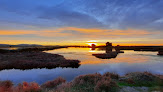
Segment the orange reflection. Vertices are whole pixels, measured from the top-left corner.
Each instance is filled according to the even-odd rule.
[[[101,51],[95,50],[93,51],[89,49],[91,48],[63,48],[65,49],[60,49],[49,51],[47,51],[45,52],[60,54],[64,56],[65,58],[69,59],[73,59],[80,60],[81,62],[81,64],[101,64],[116,63],[126,63],[130,64],[137,63],[144,63],[148,61],[149,61],[150,58],[146,56],[140,55],[138,54],[145,54],[143,55],[148,54],[157,54],[157,51],[156,53],[152,52],[151,53],[147,52],[141,52],[137,53],[139,52],[129,51],[125,51],[125,53],[123,53],[119,54],[116,58],[108,59],[100,59],[93,56],[91,55],[94,53],[105,53],[105,51]]]

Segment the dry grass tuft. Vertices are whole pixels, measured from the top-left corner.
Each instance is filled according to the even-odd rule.
[[[113,89],[117,87],[118,87],[116,83],[110,80],[112,79],[109,78],[107,79],[103,79],[97,82],[96,86],[94,87],[94,91],[97,92],[109,92],[116,91],[116,89]]]
[[[48,81],[40,86],[43,88],[54,88],[61,84],[66,82],[66,80],[61,77],[59,77],[57,79],[50,81]]]
[[[12,89],[13,83],[11,81],[7,80],[5,81],[0,81],[0,92],[12,92],[13,88]]]
[[[23,84],[17,84],[19,85],[14,88],[14,92],[40,92],[41,90],[40,86],[36,83],[34,82],[29,83],[25,82],[21,83]]]
[[[106,72],[108,73],[103,74],[103,76],[110,77],[112,78],[110,79],[119,79],[119,75],[118,74],[112,73]]]

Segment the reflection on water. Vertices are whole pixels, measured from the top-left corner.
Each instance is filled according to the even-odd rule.
[[[83,62],[80,63],[83,64],[99,64],[114,63],[118,63],[122,62],[127,63],[141,63],[149,61],[149,59],[150,59],[152,55],[158,57],[156,52],[135,52],[131,50],[125,51],[125,53],[119,53],[117,57],[116,58],[108,59],[100,59],[93,56],[92,55],[92,54],[99,53],[105,53],[105,50],[91,50],[91,48],[65,48],[63,49],[54,50],[50,51],[46,51],[49,53],[53,53],[62,55],[67,59],[77,59]],[[152,58],[154,58],[153,56]],[[160,59],[162,59],[161,57]]]
[[[66,80],[70,81],[75,77],[79,75],[84,74],[94,73],[98,72],[102,74],[106,72],[113,72],[123,75],[129,72],[142,71],[147,71],[151,72],[155,74],[163,74],[163,57],[161,56],[157,56],[157,52],[136,52],[129,50],[125,50],[125,53],[120,53],[116,58],[110,59],[100,59],[93,56],[91,55],[94,53],[105,53],[105,51],[99,50],[101,51],[95,50],[92,51],[90,48],[62,48],[64,49],[60,49],[48,51],[45,52],[58,54],[63,55],[64,55],[65,58],[70,59],[77,59],[81,61],[81,65],[80,67],[76,69],[70,68],[66,68],[46,69],[40,69],[24,70],[26,71],[11,69],[13,70],[6,70],[0,71],[0,79],[3,80],[11,80],[15,83],[19,83],[23,81],[29,81],[27,82],[35,81],[41,84],[48,80],[51,80],[60,76],[64,77]]]

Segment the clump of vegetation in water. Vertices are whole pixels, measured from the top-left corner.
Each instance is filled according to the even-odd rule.
[[[127,89],[127,92],[136,91],[139,92],[141,89],[141,92],[143,92],[143,91],[145,87],[145,91],[157,91],[162,92],[163,90],[163,81],[162,77],[163,75],[154,75],[150,73],[146,72],[143,73],[139,72],[129,73],[124,76],[120,76],[117,74],[106,72],[108,73],[106,73],[102,75],[97,73],[93,74],[81,75],[77,77],[72,81],[70,82],[66,82],[66,80],[60,77],[55,79],[55,80],[45,82],[44,84],[40,85],[34,82],[29,83],[25,82],[19,84],[14,86],[12,82],[10,81],[0,81],[0,92],[126,92],[125,90]],[[137,90],[138,89],[140,90]]]

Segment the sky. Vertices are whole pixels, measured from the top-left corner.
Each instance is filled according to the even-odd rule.
[[[88,43],[96,43],[99,45],[101,45],[108,41],[113,43],[113,45],[158,45],[163,45],[163,0],[0,0],[0,44],[31,44],[54,45],[85,45]]]

